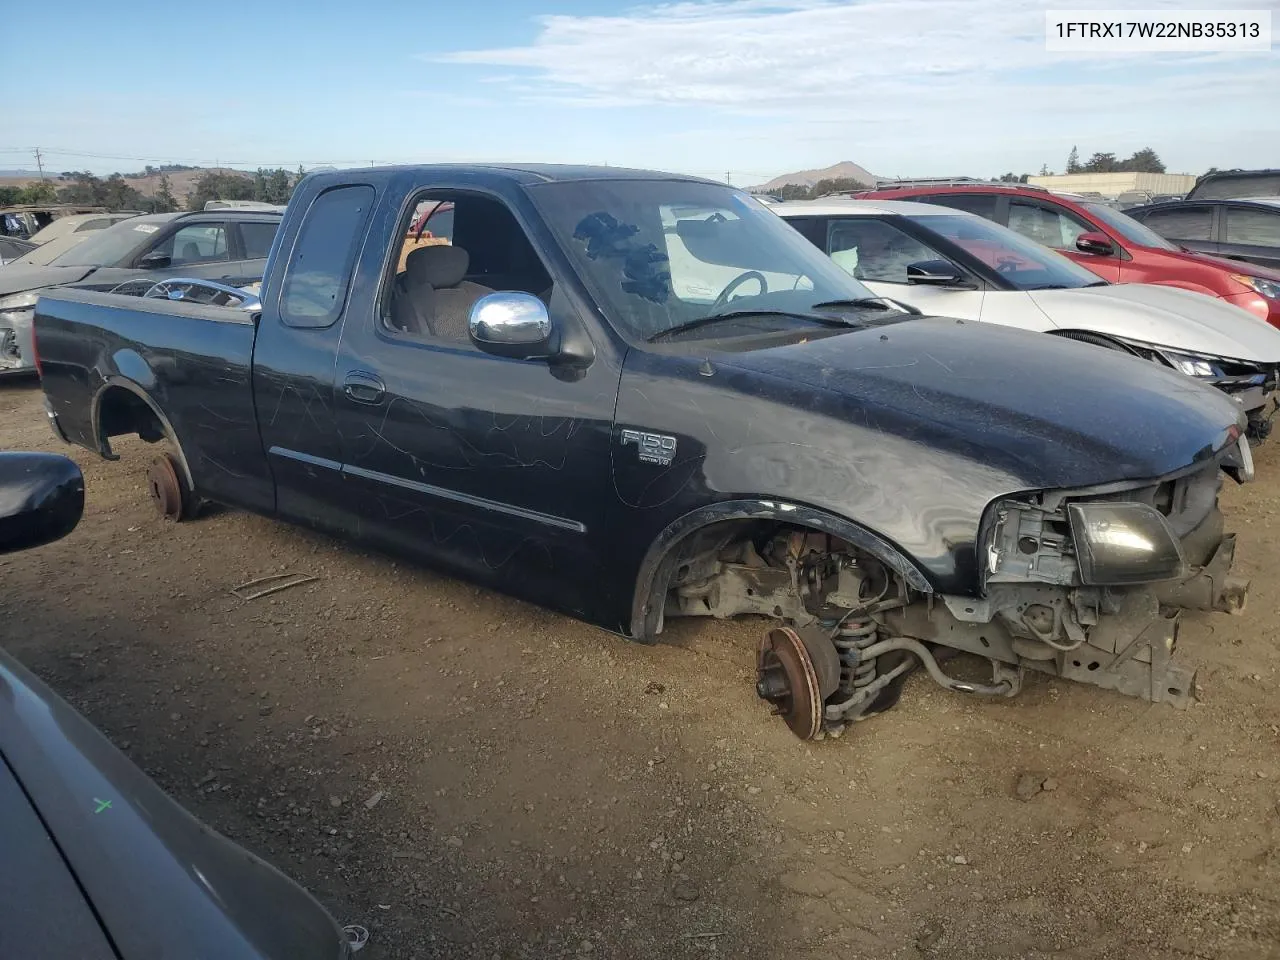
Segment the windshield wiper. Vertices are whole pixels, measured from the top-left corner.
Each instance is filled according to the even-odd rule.
[[[764,309],[743,309],[708,315],[682,323],[654,334],[648,338],[646,342],[654,342],[665,338],[713,324],[723,320],[731,320],[752,317],[782,317],[798,319],[830,327],[853,327],[862,325],[842,318],[801,312]]]
[[[868,308],[883,310],[898,310],[899,308],[890,302],[889,298],[883,297],[866,297],[868,298],[844,299],[839,299],[820,302],[812,305],[812,309],[837,308],[845,307]]]

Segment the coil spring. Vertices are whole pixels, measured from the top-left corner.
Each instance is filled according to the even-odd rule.
[[[863,660],[860,653],[877,642],[878,625],[872,619],[841,622],[833,638],[841,664],[840,690],[845,697],[872,682],[876,676],[876,659]]]

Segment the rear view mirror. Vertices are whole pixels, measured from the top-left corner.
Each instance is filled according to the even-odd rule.
[[[550,342],[553,331],[553,325],[546,306],[539,298],[523,292],[495,292],[482,297],[472,306],[469,318],[469,332],[472,339],[480,349],[496,355],[520,359],[546,358],[551,352]]]
[[[963,277],[959,269],[949,261],[941,259],[913,262],[906,267],[906,275],[908,284],[947,286],[954,286],[962,283]]]
[[[1114,254],[1115,250],[1113,244],[1107,236],[1101,232],[1091,231],[1080,234],[1077,238],[1076,243],[1077,250],[1083,253],[1101,256],[1109,256]]]
[[[170,255],[160,252],[152,252],[141,258],[138,262],[139,267],[149,269],[156,269],[168,267],[171,263],[171,259]]]
[[[57,454],[26,452],[0,452],[0,553],[8,553],[39,546],[62,538],[76,527],[83,513],[84,497],[83,476],[78,466],[67,457]]]

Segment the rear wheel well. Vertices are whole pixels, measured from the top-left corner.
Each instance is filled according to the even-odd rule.
[[[149,403],[133,391],[121,386],[108,386],[99,398],[97,422],[99,443],[109,452],[109,439],[116,436],[136,434],[146,442],[155,443],[169,435],[164,423]]]
[[[148,443],[166,442],[178,465],[179,472],[188,489],[193,489],[192,475],[184,452],[176,434],[167,420],[142,394],[129,387],[117,383],[108,385],[98,396],[95,419],[99,451],[103,457],[114,461],[119,458],[111,449],[110,439],[117,436],[136,435]]]

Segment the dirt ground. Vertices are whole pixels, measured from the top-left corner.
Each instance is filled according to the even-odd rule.
[[[372,930],[363,958],[771,958],[1280,958],[1280,701],[1277,685],[1280,442],[1258,452],[1258,483],[1225,491],[1229,526],[1240,533],[1239,568],[1254,584],[1244,615],[1188,615],[1179,655],[1199,668],[1200,702],[1184,712],[1039,677],[1014,701],[977,701],[944,692],[917,672],[897,709],[859,725],[839,740],[803,745],[753,694],[752,659],[761,624],[678,623],[657,647],[638,646],[545,611],[288,526],[228,510],[176,527],[154,517],[141,480],[151,449],[134,439],[116,464],[64,447],[49,435],[34,385],[0,385],[0,448],[70,451],[87,475],[87,510],[81,526],[63,541],[0,560],[0,641],[73,703],[192,812],[307,885],[340,920]],[[249,603],[229,595],[229,588],[258,576],[291,571],[316,575],[316,582]],[[1014,789],[1022,773],[1049,780],[1025,800]]]

